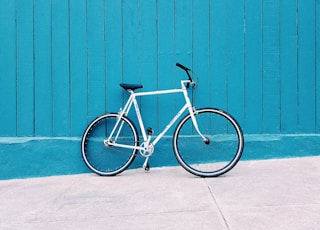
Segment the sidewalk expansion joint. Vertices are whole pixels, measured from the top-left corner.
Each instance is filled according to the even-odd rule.
[[[221,218],[226,227],[226,229],[230,230],[230,228],[226,219],[221,208],[220,207],[220,206],[214,194],[214,193],[211,188],[206,182],[206,179],[204,179],[208,189],[212,198],[213,203],[215,204],[219,212]]]

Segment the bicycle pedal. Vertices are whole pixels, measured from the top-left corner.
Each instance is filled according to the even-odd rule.
[[[148,127],[147,130],[147,135],[151,136],[151,134],[152,136],[154,132],[152,128],[150,127]]]

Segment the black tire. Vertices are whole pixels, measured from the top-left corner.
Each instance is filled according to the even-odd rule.
[[[109,137],[109,136],[119,118],[118,114],[111,113],[109,114],[105,114],[97,118],[89,124],[83,135],[81,145],[83,159],[88,168],[97,174],[103,176],[112,176],[120,173],[130,166],[136,155],[136,149],[122,148],[114,146],[109,146],[103,142]],[[132,122],[127,117],[123,116],[120,122],[122,128],[117,139],[117,143],[135,146],[139,145],[139,139],[136,128]]]
[[[207,142],[203,140],[195,129],[190,114],[186,115],[179,123],[176,128],[173,137],[173,149],[176,157],[181,166],[189,172],[195,175],[203,177],[217,177],[231,170],[237,163],[240,159],[243,151],[244,143],[244,139],[242,131],[236,120],[230,115],[224,111],[212,108],[202,108],[194,112],[200,131],[208,140]]]

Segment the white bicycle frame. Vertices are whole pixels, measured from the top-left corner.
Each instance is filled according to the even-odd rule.
[[[195,84],[189,80],[181,80],[181,89],[175,89],[155,91],[145,92],[140,92],[136,93],[131,90],[127,90],[130,92],[130,96],[122,111],[119,112],[119,116],[117,121],[115,125],[108,138],[104,142],[106,145],[132,149],[136,149],[142,151],[151,151],[150,156],[153,152],[153,148],[158,142],[172,126],[180,117],[184,112],[188,109],[190,115],[195,129],[202,139],[205,140],[207,139],[201,133],[198,126],[196,119],[195,119],[193,107],[188,96],[188,94],[185,84]],[[150,143],[151,139],[151,135],[147,136],[145,128],[141,115],[137,100],[137,97],[153,95],[168,94],[172,94],[175,93],[183,93],[186,102],[180,110],[172,119],[160,134]],[[121,119],[123,116],[127,116],[132,106],[133,103],[135,110],[141,131],[143,138],[143,142],[140,146],[136,146],[121,144],[116,143],[117,138],[120,133],[123,123],[120,124]],[[118,130],[116,136],[115,134],[116,130]],[[120,125],[120,128],[117,127]],[[149,155],[146,156],[149,157]]]

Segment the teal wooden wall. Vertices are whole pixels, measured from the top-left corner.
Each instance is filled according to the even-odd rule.
[[[276,1],[272,0],[214,0],[51,0],[2,0],[0,10],[0,136],[21,137],[27,136],[68,137],[79,137],[90,120],[106,111],[117,111],[127,96],[118,86],[120,82],[143,83],[144,90],[163,89],[179,86],[179,80],[184,77],[184,73],[175,67],[175,62],[180,62],[192,68],[200,78],[196,101],[198,107],[207,106],[219,107],[232,113],[240,123],[245,133],[320,133],[320,0],[295,1],[289,0]],[[172,98],[165,96],[157,98],[149,97],[141,100],[144,121],[156,129],[162,128],[178,108],[181,99],[178,95]]]

